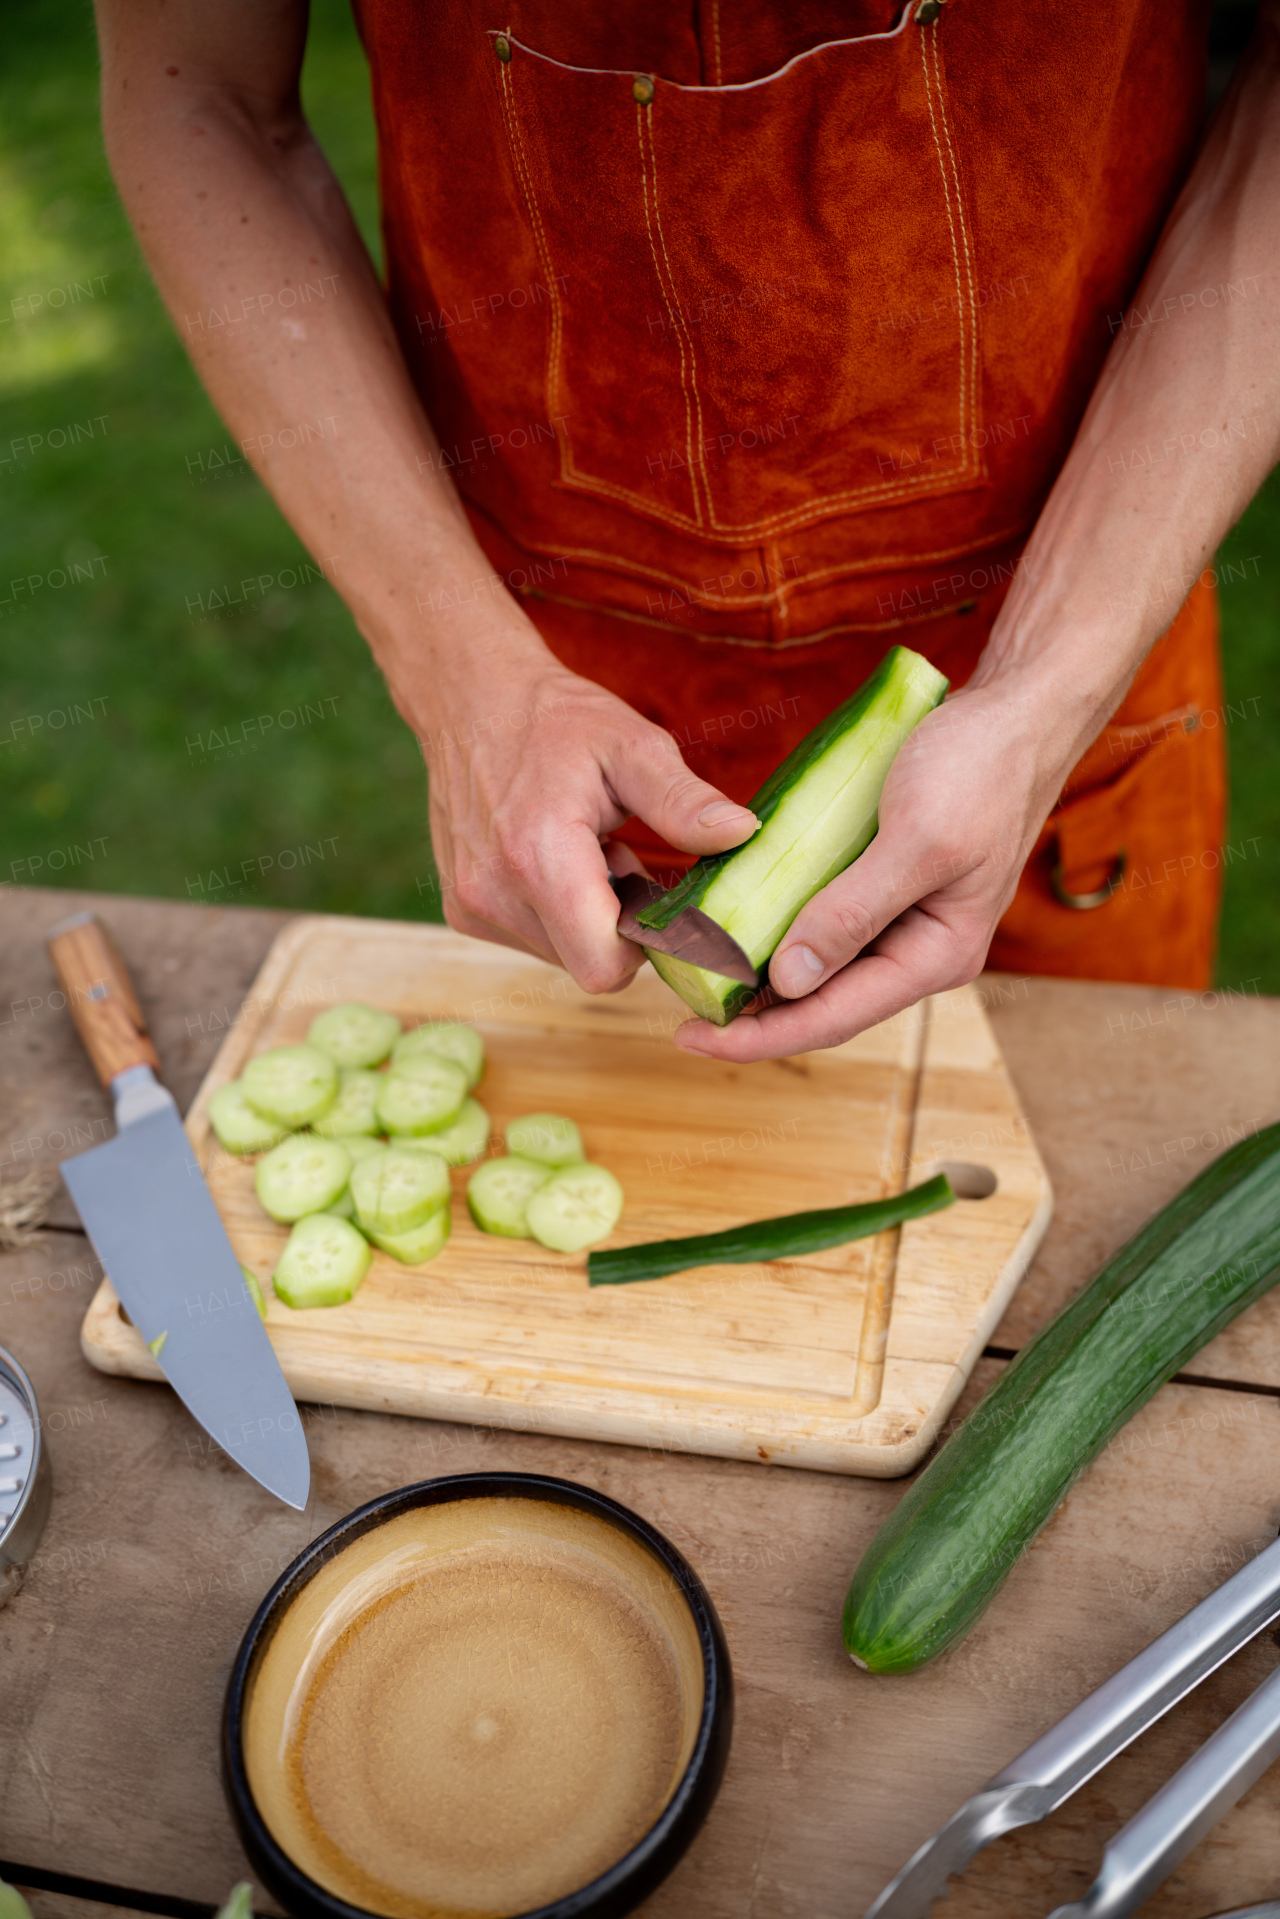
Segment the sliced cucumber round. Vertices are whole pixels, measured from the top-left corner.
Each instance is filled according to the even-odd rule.
[[[466,1075],[458,1065],[437,1055],[421,1054],[382,1076],[376,1106],[378,1121],[390,1133],[424,1135],[452,1124],[458,1117],[467,1092]]]
[[[332,1058],[309,1044],[271,1049],[248,1061],[240,1081],[248,1104],[267,1118],[293,1128],[308,1125],[327,1111],[338,1090],[338,1069]]]
[[[467,1165],[482,1157],[486,1150],[491,1134],[491,1124],[488,1112],[474,1100],[467,1098],[455,1120],[446,1128],[421,1136],[396,1136],[392,1143],[400,1149],[435,1152],[451,1166]]]
[[[376,1101],[384,1076],[376,1072],[358,1069],[340,1070],[338,1092],[332,1104],[314,1124],[315,1132],[325,1137],[339,1138],[376,1134],[379,1126],[376,1110]]]
[[[237,1153],[255,1153],[265,1151],[279,1142],[290,1128],[267,1118],[250,1105],[245,1097],[242,1081],[236,1080],[218,1089],[209,1100],[208,1116],[216,1136],[226,1150]]]
[[[321,1139],[311,1133],[291,1135],[256,1163],[254,1179],[256,1194],[264,1209],[276,1220],[289,1223],[331,1207],[346,1187],[353,1166],[350,1156],[340,1142]]]
[[[405,1151],[392,1148],[361,1160],[351,1171],[350,1186],[360,1224],[369,1233],[401,1235],[421,1227],[431,1215],[447,1206],[452,1191],[447,1166],[438,1156],[419,1151]]]
[[[385,1142],[381,1139],[364,1135],[349,1135],[342,1137],[341,1142],[352,1160],[353,1164],[366,1157],[385,1150]]]
[[[509,1237],[532,1237],[527,1220],[527,1208],[533,1195],[551,1175],[547,1167],[529,1159],[509,1156],[483,1162],[470,1177],[467,1190],[468,1206],[477,1224],[486,1232]]]
[[[462,1066],[467,1076],[468,1090],[479,1082],[484,1070],[484,1046],[480,1035],[474,1028],[459,1022],[429,1022],[402,1035],[392,1050],[392,1068],[399,1069],[405,1061],[429,1055],[446,1058]]]
[[[334,1306],[350,1299],[357,1291],[371,1263],[372,1254],[367,1241],[348,1221],[322,1213],[301,1218],[294,1227],[273,1274],[274,1293],[288,1306],[299,1309]]]
[[[370,1235],[374,1245],[406,1265],[417,1266],[425,1263],[436,1256],[447,1243],[451,1228],[451,1215],[447,1207],[429,1217],[424,1225],[409,1233],[396,1235],[374,1233]]]
[[[554,1168],[585,1162],[585,1157],[579,1128],[573,1120],[556,1114],[543,1112],[524,1115],[512,1121],[507,1127],[505,1137],[509,1152]]]
[[[308,1042],[328,1054],[340,1067],[359,1068],[376,1066],[387,1057],[401,1030],[401,1023],[395,1015],[360,1003],[346,1003],[333,1007],[318,1015],[310,1025]]]
[[[623,1191],[616,1177],[603,1166],[586,1163],[555,1172],[531,1197],[526,1214],[531,1235],[546,1247],[564,1253],[573,1253],[607,1236],[616,1224],[623,1209]]]

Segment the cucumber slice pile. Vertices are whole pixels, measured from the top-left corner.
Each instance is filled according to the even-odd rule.
[[[515,1156],[486,1160],[473,1173],[468,1184],[467,1202],[475,1222],[486,1232],[507,1237],[526,1238],[533,1237],[527,1218],[527,1208],[535,1192],[551,1176],[550,1169],[538,1162]]]
[[[616,1177],[603,1166],[584,1162],[556,1172],[534,1192],[527,1205],[527,1223],[534,1237],[544,1246],[563,1253],[575,1253],[609,1234],[617,1223],[623,1209],[623,1191]]]
[[[341,1304],[353,1297],[368,1270],[372,1255],[367,1241],[348,1221],[324,1214],[312,1214],[296,1222],[273,1274],[274,1292],[287,1305],[296,1309],[326,1307]]]
[[[448,1241],[451,1228],[450,1210],[446,1207],[435,1213],[420,1227],[409,1233],[396,1235],[377,1233],[370,1234],[373,1243],[380,1249],[405,1264],[416,1266],[424,1263],[435,1257]]]
[[[397,1070],[407,1061],[429,1055],[445,1058],[461,1066],[466,1074],[468,1091],[477,1085],[484,1071],[484,1049],[482,1040],[476,1029],[459,1022],[429,1022],[402,1035],[396,1042],[392,1052],[392,1067]]]
[[[451,1166],[463,1166],[483,1157],[492,1132],[489,1114],[474,1100],[467,1098],[454,1122],[439,1130],[423,1136],[396,1135],[393,1143],[401,1150],[429,1151],[437,1154]]]
[[[412,1057],[382,1077],[376,1103],[377,1117],[383,1129],[392,1134],[424,1135],[452,1124],[459,1116],[467,1091],[466,1073],[459,1065],[438,1055],[423,1053]]]
[[[289,1128],[264,1116],[249,1104],[245,1096],[242,1081],[236,1080],[218,1089],[209,1100],[208,1112],[211,1125],[221,1145],[228,1151],[238,1153],[258,1153],[268,1150],[282,1139]]]
[[[278,1221],[292,1223],[306,1215],[324,1211],[335,1202],[346,1187],[353,1166],[349,1155],[341,1144],[304,1133],[288,1137],[257,1162],[254,1179],[256,1194],[265,1211]]]
[[[422,1265],[442,1251],[450,1235],[451,1168],[476,1165],[467,1187],[468,1207],[482,1230],[505,1237],[536,1238],[555,1251],[574,1252],[610,1234],[622,1210],[623,1191],[611,1172],[587,1162],[578,1125],[563,1115],[543,1111],[515,1117],[506,1130],[507,1156],[486,1161],[492,1135],[489,1113],[468,1094],[484,1074],[485,1054],[480,1034],[460,1022],[435,1019],[405,1033],[396,1015],[353,1001],[329,1009],[312,1020],[306,1044],[270,1049],[249,1062],[239,1080],[218,1090],[209,1103],[210,1122],[221,1144],[232,1152],[262,1155],[255,1168],[255,1191],[266,1213],[294,1228],[274,1275],[277,1295],[292,1307],[329,1306],[351,1299],[369,1266],[369,1243],[408,1266]],[[254,1302],[266,1312],[257,1281],[243,1268]]]
[[[357,1216],[362,1227],[371,1234],[404,1235],[424,1225],[432,1214],[448,1207],[451,1191],[448,1168],[440,1157],[419,1151],[409,1152],[392,1148],[376,1155],[368,1156],[352,1169],[350,1183]]]
[[[395,1015],[358,1003],[345,1003],[327,1010],[312,1020],[308,1035],[309,1043],[329,1055],[340,1068],[365,1068],[377,1065],[386,1059],[401,1030],[401,1023]]]
[[[338,1090],[338,1067],[328,1055],[310,1044],[272,1049],[248,1061],[239,1084],[249,1105],[268,1119],[292,1129],[308,1125],[327,1111]]]
[[[340,1071],[338,1092],[332,1104],[313,1124],[314,1131],[325,1137],[334,1138],[376,1134],[379,1126],[376,1110],[377,1097],[385,1076],[369,1070],[347,1069]]]
[[[585,1158],[580,1131],[573,1120],[551,1113],[532,1113],[513,1120],[506,1130],[506,1142],[509,1153],[531,1159],[552,1168],[583,1162]]]

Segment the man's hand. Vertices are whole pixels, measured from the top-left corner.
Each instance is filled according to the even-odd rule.
[[[1069,769],[1074,742],[1062,740],[1060,729],[1037,724],[1026,698],[1005,683],[955,694],[911,735],[892,766],[880,807],[880,831],[864,854],[809,902],[796,918],[770,963],[770,986],[784,1001],[721,1029],[704,1020],[689,1021],[677,1030],[676,1042],[685,1050],[743,1062],[830,1047],[937,991],[964,984],[980,972],[998,921],[1013,896],[1020,871]]]
[[[530,628],[504,651],[501,671],[457,678],[422,738],[429,769],[432,842],[441,875],[445,916],[455,929],[526,950],[563,965],[588,992],[614,991],[628,983],[644,956],[615,932],[619,905],[608,884],[609,873],[640,869],[626,847],[601,847],[603,838],[634,813],[676,847],[697,854],[725,851],[755,831],[755,816],[688,770],[671,736],[601,687],[562,668]],[[501,623],[528,625],[522,613],[510,606]]]

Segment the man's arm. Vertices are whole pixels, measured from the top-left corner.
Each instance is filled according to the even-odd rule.
[[[1167,320],[1117,336],[1068,459],[1055,484],[973,679],[923,723],[894,764],[882,798],[879,835],[856,863],[812,900],[794,922],[770,967],[771,985],[791,1001],[720,1030],[700,1020],[679,1028],[678,1044],[720,1057],[749,1061],[833,1045],[922,998],[975,977],[1036,839],[1072,768],[1117,707],[1142,660],[1179,609],[1167,583],[1195,579],[1280,456],[1280,5],[1266,0],[1258,28],[1157,247],[1134,304]],[[1244,298],[1206,308],[1195,295],[1230,282],[1246,288]],[[1134,471],[1132,451],[1149,446],[1157,457]]]
[[[473,535],[403,361],[374,271],[341,191],[302,115],[298,87],[308,16],[304,0],[99,0],[105,140],[120,191],[175,324],[218,408],[307,548],[336,567],[336,580],[387,679],[400,712],[422,740],[430,771],[433,840],[452,925],[560,960],[590,991],[623,985],[639,963],[638,950],[619,939],[601,839],[634,811],[674,844],[697,854],[737,845],[755,826],[751,814],[690,773],[671,738],[603,690],[561,668],[490,568]],[[500,743],[491,720],[518,708],[530,715],[518,757]],[[301,450],[281,450],[281,427],[318,418],[334,429]],[[469,605],[467,614],[422,616],[429,601]]]

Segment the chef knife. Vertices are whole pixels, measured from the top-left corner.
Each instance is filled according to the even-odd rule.
[[[116,1137],[62,1163],[61,1171],[90,1239],[128,1314],[187,1409],[238,1465],[284,1502],[303,1511],[309,1492],[309,1459],[300,1416],[170,1093],[157,1080],[158,1063],[131,980],[112,942],[92,913],[82,912],[53,926],[48,935],[49,953],[84,1045],[115,1102]]]
[[[667,889],[643,874],[613,876],[610,882],[622,906],[616,927],[621,936],[635,943],[682,959],[688,963],[754,987],[759,985],[759,977],[745,952],[726,930],[700,909],[686,907],[664,928],[657,931],[639,923],[638,913],[664,895]]]

